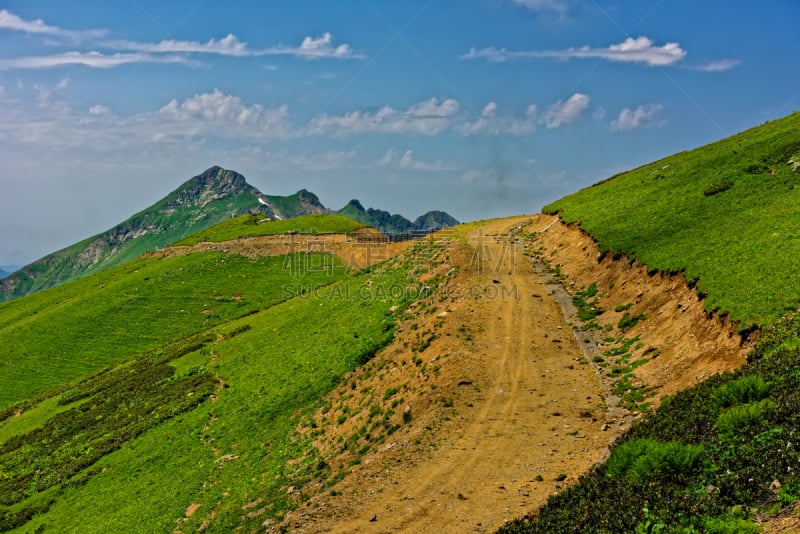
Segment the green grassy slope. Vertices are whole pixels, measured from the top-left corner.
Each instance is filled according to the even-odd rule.
[[[259,192],[245,181],[244,176],[217,167],[213,167],[189,180],[161,200],[105,232],[86,239],[34,262],[0,283],[0,302],[12,299],[77,279],[135,259],[142,253],[163,247],[185,236],[236,215],[263,209],[257,198]]]
[[[0,305],[0,334],[4,342],[2,389],[5,409],[0,409],[0,531],[39,532],[164,532],[181,525],[186,531],[230,532],[239,527],[259,531],[263,522],[294,507],[309,479],[335,481],[337,476],[317,454],[312,444],[297,434],[298,421],[315,410],[322,395],[331,390],[345,374],[368,359],[393,337],[395,313],[424,292],[412,276],[413,259],[398,261],[360,273],[347,272],[336,258],[318,253],[255,260],[217,252],[200,252],[171,258],[144,257],[78,281]],[[396,420],[370,430],[376,444],[387,438]],[[191,504],[197,507],[191,518],[184,515]]]
[[[324,213],[326,210],[316,195],[304,189],[302,189],[294,194],[286,196],[264,195],[270,207],[283,219],[297,217],[307,214],[316,213]]]
[[[309,214],[290,219],[259,222],[263,217],[256,215],[244,215],[224,221],[212,227],[189,236],[174,243],[174,246],[193,245],[199,242],[220,242],[239,237],[247,237],[284,234],[288,233],[309,234],[346,233],[364,227],[364,224],[347,217],[329,214]]]
[[[393,322],[389,307],[403,302],[378,289],[408,284],[403,274],[371,274],[373,298],[363,296],[367,275],[343,280],[308,297],[293,299],[176,345],[167,345],[76,384],[56,398],[71,409],[47,419],[30,410],[41,426],[21,439],[7,438],[0,446],[0,467],[7,476],[0,483],[0,509],[8,526],[16,519],[28,532],[43,526],[66,532],[106,532],[111,524],[116,531],[147,532],[170,530],[182,518],[189,503],[202,505],[184,527],[194,531],[205,521],[209,532],[229,532],[241,524],[250,529],[294,506],[286,488],[293,485],[299,492],[310,475],[330,475],[308,444],[295,436],[297,410],[307,410],[347,372],[365,360],[391,337]],[[247,518],[242,507],[260,498],[260,516]],[[286,463],[295,457],[304,459],[290,468]],[[32,464],[23,458],[42,458]]]
[[[707,295],[706,308],[727,311],[744,325],[767,324],[800,306],[800,272],[797,268],[800,252],[800,173],[790,161],[800,161],[800,112],[692,151],[684,152],[622,174],[566,197],[545,207],[546,212],[559,211],[566,222],[576,222],[597,240],[602,251],[621,251],[652,268],[667,271],[684,271],[688,280],[699,280],[698,289]]]
[[[699,290],[708,294],[706,307],[730,312],[735,319],[762,326],[760,337],[744,369],[712,378],[665,401],[656,411],[637,423],[615,443],[609,460],[580,478],[579,482],[553,498],[533,516],[508,524],[500,532],[756,532],[753,516],[763,513],[767,516],[800,499],[796,436],[800,434],[800,288],[798,266],[800,255],[800,175],[794,162],[800,162],[800,114],[795,114],[696,150],[676,155],[609,179],[545,207],[550,211],[560,210],[565,221],[576,221],[597,240],[603,250],[621,252],[655,269],[686,272],[688,279],[699,279]]]
[[[31,397],[45,390],[102,367],[131,354],[265,308],[286,298],[285,289],[300,273],[308,285],[328,284],[340,276],[344,268],[337,258],[330,256],[312,259],[305,255],[253,259],[214,252],[201,252],[172,258],[145,257],[77,281],[5,303],[0,305],[0,338],[4,347],[0,354],[0,408]],[[309,265],[331,266],[305,273]]]

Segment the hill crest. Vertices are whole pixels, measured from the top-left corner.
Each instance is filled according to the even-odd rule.
[[[226,219],[248,213],[261,213],[268,217],[282,218],[282,211],[272,205],[291,203],[292,197],[267,197],[247,182],[242,174],[218,166],[214,166],[188,180],[159,201],[106,231],[46,256],[26,266],[0,282],[0,302],[9,300],[70,281],[134,259],[143,253],[165,247],[187,235],[200,231]],[[298,199],[290,216],[319,212],[319,201],[313,193],[303,190]]]

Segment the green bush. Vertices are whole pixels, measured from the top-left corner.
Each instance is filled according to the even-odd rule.
[[[638,438],[626,442],[616,448],[607,462],[606,474],[609,478],[624,475],[637,482],[643,482],[658,474],[669,477],[692,471],[702,464],[704,451],[702,445],[685,445],[676,441],[672,441],[664,443],[645,438]]]
[[[715,390],[712,394],[712,398],[717,405],[721,408],[725,408],[739,404],[747,403],[764,399],[769,393],[770,384],[764,381],[762,377],[755,375],[748,375],[722,385]]]
[[[766,399],[761,401],[734,406],[722,412],[717,419],[716,426],[721,434],[732,434],[745,428],[755,423],[762,421],[764,414],[775,406],[774,401]]]

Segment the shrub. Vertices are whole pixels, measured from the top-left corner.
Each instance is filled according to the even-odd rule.
[[[763,414],[774,407],[774,403],[771,399],[766,399],[761,401],[734,406],[722,412],[717,419],[716,426],[718,430],[721,434],[731,434],[753,424],[761,421]]]
[[[770,384],[764,381],[764,379],[756,375],[749,375],[724,384],[717,388],[712,394],[712,398],[717,405],[721,408],[725,408],[739,404],[747,403],[763,399],[768,395]]]
[[[685,445],[676,441],[672,441],[664,443],[645,438],[639,438],[630,440],[615,448],[607,463],[606,476],[611,477],[625,475],[637,482],[643,482],[659,474],[663,477],[669,477],[693,471],[702,464],[704,451],[702,445]]]

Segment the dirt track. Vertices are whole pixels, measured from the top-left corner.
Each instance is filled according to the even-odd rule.
[[[476,334],[474,344],[449,338],[447,350],[469,354],[459,360],[451,378],[469,377],[469,382],[479,385],[458,419],[444,424],[436,451],[415,456],[408,467],[365,476],[370,466],[358,473],[359,479],[345,514],[322,507],[329,519],[317,517],[313,524],[300,527],[306,532],[490,532],[544,503],[548,495],[574,480],[602,458],[611,436],[601,429],[606,419],[603,387],[593,368],[587,364],[561,309],[521,251],[508,240],[508,229],[525,221],[525,217],[490,221],[470,236],[470,241],[482,252],[481,267],[461,276],[460,285],[471,288],[466,297],[452,303],[448,322],[464,325]],[[485,296],[476,306],[474,288],[481,288]]]

